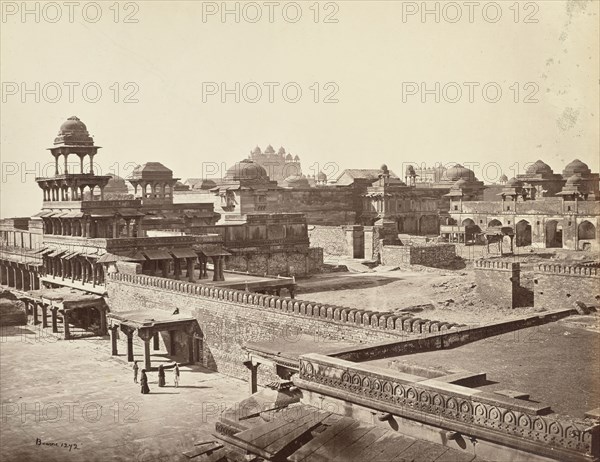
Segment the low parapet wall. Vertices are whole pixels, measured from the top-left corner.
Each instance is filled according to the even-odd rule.
[[[599,455],[599,426],[586,421],[550,413],[547,406],[521,400],[499,396],[492,393],[394,371],[364,365],[316,354],[309,354],[301,357],[298,377],[293,382],[302,389],[322,396],[336,398],[353,404],[347,408],[350,414],[356,405],[424,423],[488,441],[514,447],[527,452],[560,460],[591,460]]]
[[[203,335],[203,366],[238,377],[246,377],[247,372],[242,364],[247,355],[241,348],[248,342],[259,342],[289,339],[289,343],[297,342],[301,334],[314,337],[315,341],[342,340],[360,344],[399,340],[406,337],[408,332],[435,332],[452,328],[457,325],[379,312],[311,302],[192,283],[144,275],[114,273],[108,275],[106,287],[111,312],[151,309],[190,311],[197,320]]]
[[[504,308],[514,308],[522,306],[533,306],[533,295],[530,289],[521,286],[521,272],[520,263],[497,260],[476,260],[473,262],[477,287],[477,292],[483,301],[487,302],[492,306],[498,306]]]
[[[571,306],[577,301],[589,306],[600,306],[600,268],[570,265],[550,264],[539,264],[535,270],[534,277],[534,293],[536,305],[554,307],[566,307]]]

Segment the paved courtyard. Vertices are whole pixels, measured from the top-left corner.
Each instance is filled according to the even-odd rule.
[[[167,388],[158,388],[156,371],[149,374],[150,395],[141,395],[139,385],[133,383],[133,374],[124,356],[110,357],[110,341],[95,338],[65,341],[48,334],[39,336],[32,326],[0,327],[0,387],[1,391],[0,461],[156,461],[187,460],[181,452],[191,449],[195,441],[211,439],[214,424],[221,410],[243,399],[248,393],[248,383],[196,367],[182,367],[180,387],[174,389],[171,370],[167,371]]]

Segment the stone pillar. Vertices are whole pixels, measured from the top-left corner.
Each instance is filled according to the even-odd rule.
[[[147,371],[150,371],[151,367],[150,345],[150,339],[148,338],[144,340],[144,366]]]
[[[222,257],[220,256],[217,256],[213,257],[213,281],[222,281],[224,280],[222,267]]]
[[[35,325],[39,324],[38,313],[38,306],[37,302],[32,302],[33,316],[33,325]]]
[[[117,339],[118,331],[118,327],[119,326],[115,325],[110,328],[111,343],[112,349],[111,355],[115,356],[119,355],[118,354],[118,346]]]
[[[187,261],[187,274],[189,282],[195,282],[194,265],[195,259],[193,258],[188,258]]]
[[[130,363],[134,361],[133,346],[133,332],[126,332],[127,336],[127,359]]]
[[[24,287],[23,286],[23,276],[22,269],[17,267],[15,267],[15,288],[21,291]]]
[[[187,336],[188,352],[188,362],[191,366],[195,363],[194,356],[194,338],[193,334]]]
[[[6,265],[0,264],[0,284],[5,285],[7,285],[7,278],[8,280],[7,274],[7,270],[5,266]]]
[[[100,319],[100,335],[104,336],[105,335],[107,334],[107,326],[106,309],[99,309]]]
[[[94,261],[94,263],[91,263],[92,269],[92,280],[93,286],[94,288],[97,284],[97,265]]]
[[[51,316],[52,332],[54,333],[58,333],[57,313],[58,309],[59,308],[53,307],[51,307]]]
[[[169,330],[170,347],[169,354],[171,355],[175,355],[176,353],[176,343],[175,339],[176,333],[178,331],[172,330],[170,332]]]
[[[257,363],[253,363],[252,361],[245,361],[244,364],[250,371],[249,390],[251,395],[257,392],[257,374],[258,366],[261,364]]]
[[[65,262],[61,257],[60,262],[61,280],[64,280],[65,278]]]
[[[42,326],[43,328],[47,328],[48,327],[47,316],[47,307],[46,305],[42,303],[41,305],[42,311]]]
[[[181,275],[181,266],[180,259],[178,258],[174,258],[174,278],[177,280],[179,280]]]
[[[69,320],[69,313],[67,310],[63,310],[63,317],[64,333],[64,337],[65,341],[70,339]]]
[[[153,339],[153,350],[155,351],[159,350],[159,333],[157,332],[155,332],[152,337]]]
[[[163,278],[167,278],[168,274],[168,261],[166,260],[160,260],[161,265],[162,275]]]

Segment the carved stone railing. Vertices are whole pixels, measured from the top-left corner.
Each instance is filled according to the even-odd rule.
[[[205,285],[151,276],[135,274],[114,273],[107,275],[107,282],[122,283],[154,288],[164,291],[170,291],[201,298],[207,298],[228,303],[243,304],[252,307],[282,312],[315,318],[326,321],[383,331],[405,337],[406,332],[420,333],[441,332],[457,327],[458,324],[435,321],[405,315],[400,316],[389,313],[345,307],[255,293],[239,290]]]
[[[555,264],[548,264],[544,263],[542,264],[538,264],[537,269],[539,272],[544,273],[554,274],[568,276],[597,277],[600,276],[600,268],[583,266],[575,266]]]
[[[546,447],[562,460],[577,460],[571,457],[565,458],[569,454],[598,455],[599,430],[600,426],[592,422],[549,413],[549,408],[535,403],[499,396],[495,398],[492,393],[422,378],[403,373],[350,362],[317,354],[309,354],[300,357],[299,375],[295,382],[299,387],[405,417],[468,434],[506,443],[510,441],[518,447],[536,451]],[[566,451],[561,454],[556,453],[557,448]]]

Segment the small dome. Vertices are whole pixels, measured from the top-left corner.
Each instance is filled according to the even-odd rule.
[[[61,126],[59,130],[59,135],[63,134],[70,134],[76,132],[83,132],[87,133],[87,127],[79,118],[75,116],[70,116]]]
[[[500,182],[506,183],[508,181],[508,177],[504,174],[503,173],[499,179]]]
[[[388,166],[386,164],[382,164],[380,168],[380,171],[386,171],[388,170]]]
[[[278,154],[283,156],[284,154],[285,156],[286,152],[284,148],[285,147],[280,147],[278,151]]]
[[[457,163],[455,166],[447,170],[445,175],[447,179],[453,182],[457,182],[457,181],[462,179],[468,181],[475,181],[475,176],[473,171]]]
[[[256,146],[252,152],[252,154],[257,155],[263,154],[262,153],[262,152],[260,148],[261,147]]]
[[[265,150],[265,154],[274,154],[275,152],[274,148],[269,144]]]
[[[571,186],[578,186],[582,184],[583,182],[583,178],[578,174],[574,174],[567,179],[566,185]]]
[[[300,159],[298,155],[295,155],[294,157],[294,161],[298,162]]]
[[[507,183],[506,186],[514,188],[519,188],[523,186],[523,182],[515,178],[511,178]]]
[[[327,181],[327,174],[326,176],[323,172],[319,172],[319,174],[317,176],[317,180],[322,181]]]
[[[89,134],[86,126],[77,116],[71,116],[62,124],[54,141],[55,145],[65,144],[70,145],[80,145],[93,146],[93,139]]]
[[[572,176],[578,174],[584,176],[591,174],[591,171],[587,165],[578,159],[575,159],[564,168],[563,172],[563,176],[571,179]]]
[[[413,165],[408,165],[405,170],[406,177],[407,176],[413,176],[415,175],[415,171]]]
[[[236,163],[226,171],[225,179],[234,181],[247,180],[260,180],[265,181],[269,179],[269,178],[265,169],[257,163],[249,159],[245,159]]]
[[[291,161],[289,162],[293,161],[293,158],[291,154],[289,153],[288,153],[285,158],[286,161]]]
[[[552,168],[541,160],[537,160],[536,162],[528,167],[526,171],[527,174],[553,174],[553,172]]]
[[[306,188],[310,187],[308,180],[305,176],[299,175],[290,175],[283,181],[283,185],[288,187],[295,188]]]

